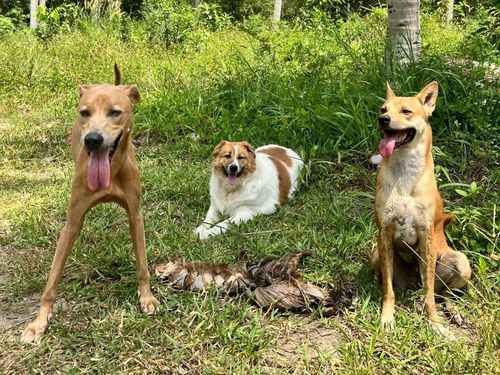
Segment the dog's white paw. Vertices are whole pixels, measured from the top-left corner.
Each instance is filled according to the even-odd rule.
[[[385,331],[391,331],[391,332],[395,330],[395,322],[394,315],[392,314],[383,314],[381,317],[381,321],[382,327],[384,330]]]
[[[35,342],[39,341],[42,336],[46,330],[47,328],[48,323],[46,322],[40,322],[37,320],[35,320],[26,327],[21,336],[20,340],[24,343],[28,343]]]
[[[141,295],[140,291],[139,293],[138,291],[140,305],[142,312],[143,312],[148,315],[154,314],[156,310],[157,312],[159,302],[158,301],[151,293],[151,292],[145,295]]]
[[[449,328],[445,324],[441,322],[429,321],[429,324],[432,330],[447,339],[451,341],[455,341],[456,339],[455,335],[453,334]]]
[[[210,229],[207,225],[203,224],[199,226],[194,230],[194,234],[201,240],[204,240],[208,238],[207,232],[211,231],[210,230]]]

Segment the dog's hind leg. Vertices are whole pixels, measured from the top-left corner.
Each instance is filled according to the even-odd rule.
[[[461,289],[465,287],[470,279],[472,274],[472,271],[468,260],[464,253],[452,250],[450,250],[443,253],[436,263],[436,272],[435,291],[439,292],[445,289]]]
[[[436,269],[435,292],[441,294],[444,299],[446,310],[452,321],[459,325],[463,324],[463,319],[452,299],[454,290],[463,289],[468,283],[472,275],[472,271],[468,260],[465,254],[452,250],[446,250],[437,261]]]
[[[46,330],[51,314],[57,291],[57,287],[61,277],[64,266],[73,245],[81,230],[86,212],[90,209],[91,205],[89,197],[76,196],[76,194],[72,194],[68,207],[67,216],[67,221],[61,232],[57,245],[45,290],[40,301],[40,309],[35,320],[26,327],[21,337],[22,342],[31,342],[40,338]]]

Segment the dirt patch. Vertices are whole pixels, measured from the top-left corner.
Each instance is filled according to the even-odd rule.
[[[269,351],[263,354],[263,358],[268,367],[269,372],[273,373],[273,369],[294,367],[294,369],[301,368],[309,362],[313,362],[323,358],[328,358],[329,362],[339,360],[337,348],[345,342],[341,339],[345,336],[340,330],[324,324],[319,320],[313,318],[305,317],[300,319],[288,319],[284,318],[278,327],[279,333],[276,334],[276,338],[272,343],[273,348]]]
[[[23,298],[22,300],[14,303],[4,303],[0,304],[0,334],[10,329],[26,323],[35,316],[39,302],[40,294],[36,293],[32,293]],[[5,294],[5,286],[10,282],[11,276],[7,273],[0,274],[0,295]]]

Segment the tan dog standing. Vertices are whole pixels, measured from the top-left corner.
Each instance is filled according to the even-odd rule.
[[[67,221],[60,235],[46,287],[41,299],[39,312],[36,319],[28,325],[22,335],[22,341],[29,342],[39,339],[46,329],[51,315],[57,288],[66,261],[73,245],[80,232],[86,213],[96,204],[106,202],[115,202],[122,206],[127,212],[130,230],[136,255],[138,290],[139,299],[142,310],[147,313],[153,313],[157,302],[151,292],[149,282],[150,275],[147,266],[143,219],[140,209],[140,198],[141,192],[139,174],[131,141],[131,130],[133,123],[133,105],[139,102],[140,96],[137,87],[120,85],[120,73],[115,63],[115,85],[106,84],[81,86],[78,107],[79,113],[72,132],[72,150],[75,163],[75,171],[67,214]]]
[[[451,335],[438,316],[435,304],[434,292],[463,288],[471,278],[471,268],[465,255],[450,248],[445,240],[444,227],[453,218],[443,212],[443,203],[436,184],[432,154],[432,130],[428,120],[434,109],[438,93],[438,82],[431,82],[415,97],[397,97],[387,83],[387,99],[382,108],[378,123],[384,137],[380,143],[379,151],[383,158],[378,170],[375,205],[376,220],[379,231],[377,245],[371,255],[370,263],[376,272],[381,272],[383,288],[383,296],[381,321],[384,326],[394,329],[394,306],[395,300],[393,285],[404,288],[421,280],[425,294],[425,307],[431,327],[444,335]]]

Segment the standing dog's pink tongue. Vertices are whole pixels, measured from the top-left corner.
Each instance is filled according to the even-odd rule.
[[[238,178],[236,174],[230,174],[228,177],[228,181],[230,185],[235,185],[237,181],[237,177]]]
[[[88,172],[87,176],[88,186],[91,191],[97,191],[103,189],[108,189],[110,185],[110,171],[109,152],[109,148],[106,148],[96,151],[90,153],[88,168]]]
[[[395,147],[396,142],[398,138],[398,137],[397,133],[393,135],[385,135],[385,137],[380,141],[379,148],[379,153],[385,158],[389,157],[393,152]]]

